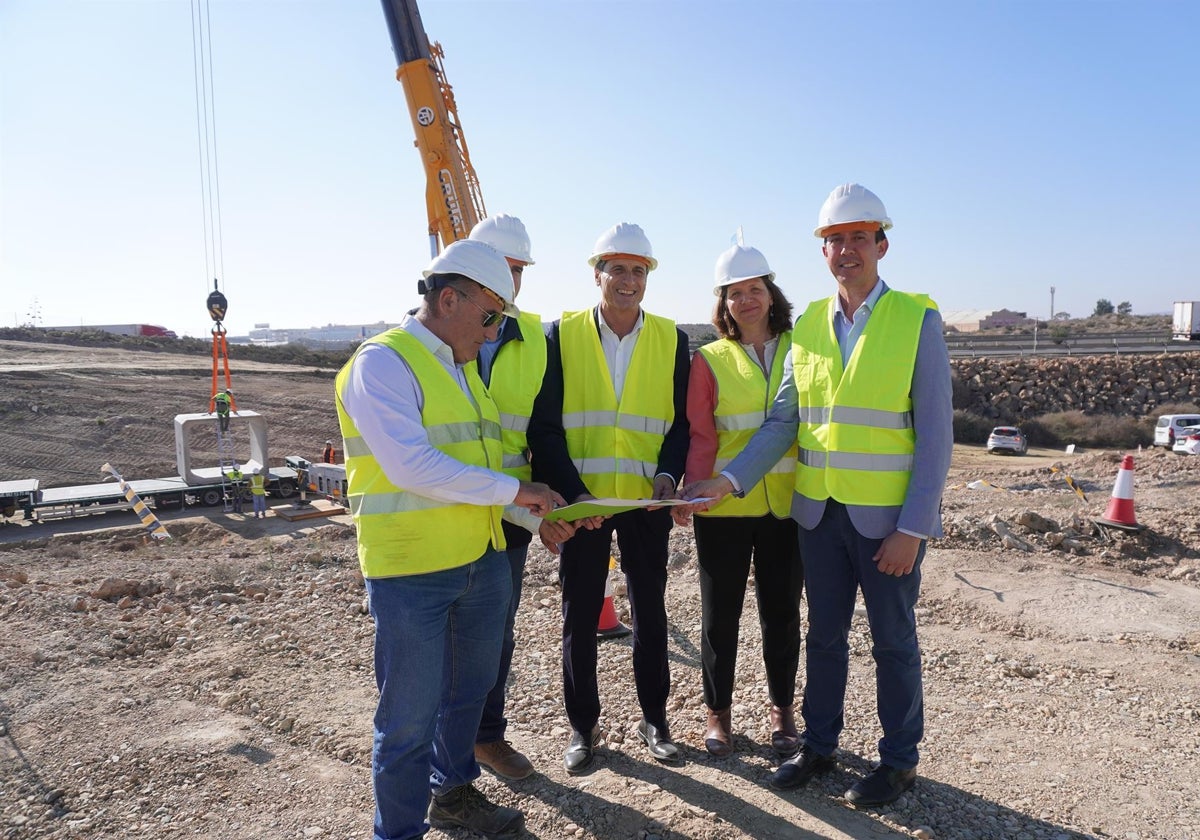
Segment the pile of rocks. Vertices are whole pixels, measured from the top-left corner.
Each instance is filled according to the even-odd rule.
[[[1161,406],[1173,403],[1200,403],[1200,368],[1191,354],[1117,355],[1056,358],[995,359],[991,358],[954,359],[950,362],[957,383],[955,408],[1006,422],[1035,417],[1044,414],[1078,410],[1086,413],[1141,417],[1153,413]]]

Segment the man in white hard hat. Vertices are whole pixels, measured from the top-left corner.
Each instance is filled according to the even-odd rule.
[[[456,241],[431,262],[418,286],[424,301],[396,327],[365,342],[336,377],[336,405],[345,448],[348,502],[357,528],[358,553],[375,625],[375,667],[379,701],[374,720],[372,763],[376,808],[373,833],[376,840],[424,836],[430,825],[440,828],[464,827],[488,836],[517,832],[525,820],[518,810],[492,805],[472,784],[480,771],[474,757],[474,739],[484,701],[495,680],[511,585],[501,520],[516,515],[516,506],[539,517],[564,501],[546,485],[520,480],[494,469],[501,464],[500,417],[473,364],[481,346],[495,336],[505,316],[516,316],[512,278],[503,256],[481,241]]]
[[[575,503],[595,498],[671,499],[684,470],[689,440],[686,403],[689,362],[687,337],[672,321],[642,311],[649,273],[657,267],[649,241],[639,225],[622,223],[600,235],[589,261],[602,299],[594,309],[565,313],[549,330],[547,374],[535,406],[529,434],[534,473]],[[563,759],[566,772],[577,775],[591,766],[599,739],[600,702],[597,681],[597,626],[602,611],[612,535],[616,533],[634,619],[633,664],[642,718],[636,730],[654,759],[674,761],[679,753],[670,737],[665,708],[670,690],[665,602],[670,515],[667,510],[634,509],[604,520],[594,529],[581,528],[563,548],[559,568],[563,602],[564,703],[573,730]]]
[[[890,289],[878,275],[878,263],[888,252],[891,222],[879,197],[858,183],[835,188],[821,208],[816,229],[827,266],[837,282],[837,295],[810,304],[793,329],[793,346],[772,413],[739,456],[718,477],[684,487],[684,498],[718,497],[755,484],[792,442],[800,446],[791,515],[799,522],[809,617],[803,710],[803,749],[771,775],[772,787],[791,790],[832,769],[843,719],[848,666],[848,634],[857,592],[861,590],[871,628],[877,685],[880,764],[844,794],[857,807],[876,807],[893,801],[915,784],[919,743],[923,736],[923,690],[914,609],[919,593],[921,563],[928,537],[941,536],[940,503],[953,443],[950,365],[937,306],[926,296]]]
[[[528,455],[527,431],[534,400],[541,387],[546,368],[546,340],[540,317],[523,309],[519,317],[506,319],[499,329],[497,338],[483,343],[478,359],[478,372],[499,408],[503,449],[503,472],[528,482],[532,472]],[[514,629],[532,530],[507,520],[503,524],[513,592],[506,615],[500,661],[494,685],[488,695],[475,741],[476,762],[500,776],[514,781],[526,778],[535,771],[531,762],[506,739],[507,721],[504,715],[506,686],[515,646]],[[483,219],[472,229],[469,238],[489,244],[504,256],[512,276],[515,299],[520,293],[525,267],[533,265],[529,235],[520,219],[503,213]],[[574,533],[575,527],[565,522],[540,524],[542,542],[553,552]]]

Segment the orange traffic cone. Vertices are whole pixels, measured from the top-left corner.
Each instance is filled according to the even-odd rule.
[[[615,612],[613,601],[613,595],[612,572],[617,566],[615,559],[610,556],[609,573],[606,579],[602,611],[598,621],[597,638],[602,640],[607,639],[623,638],[631,634],[632,630],[621,622]]]
[[[1104,516],[1096,521],[1100,524],[1129,531],[1140,531],[1145,527],[1138,524],[1135,517],[1133,493],[1133,480],[1134,464],[1133,455],[1125,455],[1119,468],[1110,500]]]

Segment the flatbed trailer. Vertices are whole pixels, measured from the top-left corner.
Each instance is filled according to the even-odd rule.
[[[19,509],[27,520],[46,521],[133,509],[117,481],[40,489],[38,479],[0,482],[0,511],[6,517],[13,516]],[[219,467],[192,471],[211,482],[188,484],[179,476],[154,479],[126,480],[128,484],[147,505],[158,510],[195,505],[214,506],[222,503],[228,483],[222,483]],[[279,498],[290,498],[296,494],[299,480],[297,470],[287,466],[269,468],[265,486],[269,495]],[[247,480],[242,486],[243,499],[248,499],[251,491]]]

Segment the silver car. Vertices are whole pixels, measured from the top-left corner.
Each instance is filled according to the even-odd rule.
[[[987,453],[1005,452],[1023,455],[1027,453],[1028,445],[1026,437],[1018,427],[1008,426],[999,426],[994,428],[988,438]]]

